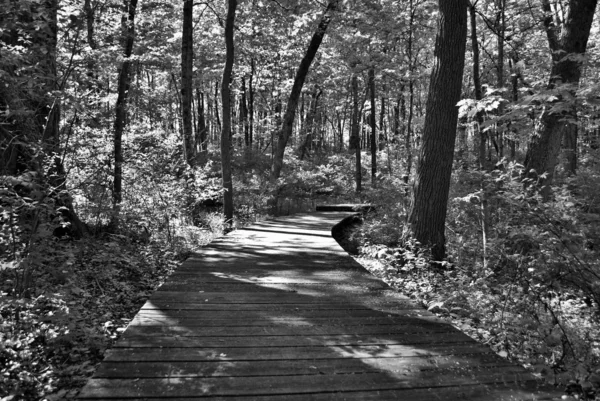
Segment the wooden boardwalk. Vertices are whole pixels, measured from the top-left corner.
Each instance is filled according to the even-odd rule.
[[[438,321],[435,317],[372,276],[343,251],[330,235],[332,226],[349,214],[341,212],[322,212],[269,220],[232,233],[214,242],[184,263],[141,309],[114,348],[108,351],[104,361],[79,395],[79,399],[166,400],[428,400],[512,400],[559,399],[560,394],[542,390],[523,368],[510,363],[451,326]]]

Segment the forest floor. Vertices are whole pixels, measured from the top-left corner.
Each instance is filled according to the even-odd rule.
[[[32,400],[53,400],[73,398],[92,374],[106,351],[114,343],[149,296],[180,263],[177,254],[157,244],[142,244],[120,235],[103,235],[75,241],[54,241],[52,249],[37,266],[32,275],[34,287],[30,298],[15,298],[9,295],[14,284],[19,278],[15,270],[3,269],[0,274],[0,401]]]

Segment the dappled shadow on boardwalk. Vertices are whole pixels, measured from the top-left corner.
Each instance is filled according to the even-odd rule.
[[[338,213],[321,213],[279,219],[258,224],[223,237],[187,261],[144,306],[80,395],[81,399],[239,399],[266,400],[395,399],[421,400],[440,399],[455,400],[548,399],[552,394],[540,391],[535,382],[523,369],[508,362],[398,294],[367,272],[343,251],[329,235],[329,229],[345,215]]]

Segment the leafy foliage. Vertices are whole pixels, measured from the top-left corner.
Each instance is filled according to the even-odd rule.
[[[447,261],[432,266],[425,250],[407,235],[398,240],[396,231],[388,230],[377,215],[369,217],[363,237],[371,239],[362,247],[362,255],[371,259],[365,262],[377,274],[433,311],[447,318],[470,335],[491,346],[501,355],[517,360],[553,384],[561,384],[567,391],[587,399],[592,399],[600,386],[600,334],[598,321],[600,306],[598,231],[599,215],[597,185],[600,176],[584,169],[579,177],[568,179],[563,186],[555,188],[555,198],[550,202],[542,202],[538,193],[523,186],[521,166],[510,162],[489,173],[456,171],[448,220],[450,253]],[[482,179],[492,215],[493,230],[485,251],[482,247],[482,221],[481,202],[482,190],[472,185]],[[572,191],[583,186],[587,183],[589,192]]]

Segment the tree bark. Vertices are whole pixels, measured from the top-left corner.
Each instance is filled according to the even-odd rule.
[[[410,75],[408,84],[409,88],[409,96],[408,115],[406,123],[405,137],[406,159],[406,171],[404,177],[405,184],[408,184],[412,170],[413,159],[412,152],[413,130],[412,123],[414,115],[414,102],[415,98],[414,93],[414,77],[415,61],[413,57],[414,21],[416,11],[413,0],[410,0],[409,5],[410,12],[409,27],[409,34],[407,46],[408,60],[408,66]],[[403,116],[406,116],[406,106],[404,97],[403,95],[402,102]]]
[[[199,89],[201,88],[196,88],[197,107],[198,121],[198,125],[196,133],[197,137],[196,141],[199,146],[199,161],[201,165],[206,164],[207,160],[207,153],[208,143],[206,117],[205,118],[206,111],[204,103],[204,93]]]
[[[251,61],[251,68],[248,86],[248,120],[249,128],[248,126],[249,138],[249,144],[251,148],[254,140],[253,135],[254,137],[254,90],[253,83],[255,71],[255,62],[253,58]]]
[[[480,56],[477,35],[476,12],[475,6],[472,2],[469,7],[473,66],[472,74],[473,78],[475,99],[478,101],[482,100],[482,89],[480,75]],[[490,229],[490,214],[488,204],[484,175],[482,174],[480,189],[481,193],[480,200],[481,219],[482,241],[482,263],[485,269],[487,265],[487,246]],[[486,154],[485,150],[486,140],[486,134],[480,129],[480,125],[483,121],[481,114],[477,113],[475,118],[479,135],[479,141],[478,162],[479,168],[482,173],[488,170],[488,166],[486,162]],[[503,82],[499,72],[498,83]],[[499,65],[500,71],[503,65]]]
[[[478,101],[482,100],[482,88],[480,74],[480,55],[477,37],[476,10],[474,5],[470,5],[469,8],[471,32],[472,55],[473,63],[473,70],[472,70],[474,89],[474,95],[476,100]],[[481,117],[478,113],[476,117],[477,127],[477,132],[479,133],[478,150],[477,156],[480,169],[485,169],[486,161],[486,148],[487,136],[483,131],[478,128],[482,121]]]
[[[352,98],[353,104],[352,113],[351,132],[349,148],[355,152],[355,172],[356,192],[361,192],[362,188],[362,176],[360,136],[360,123],[359,125],[360,118],[358,86],[358,79],[355,73],[351,80],[352,92]]]
[[[135,34],[135,29],[134,24],[137,2],[137,0],[125,0],[124,4],[127,15],[123,17],[122,23],[123,29],[123,34],[124,60],[119,70],[116,109],[116,116],[114,126],[114,166],[113,189],[113,223],[116,223],[120,210],[120,204],[122,200],[122,167],[123,163],[122,144],[122,137],[126,126],[128,89],[130,84],[130,71],[131,63],[129,59],[132,53]]]
[[[193,75],[193,0],[184,0],[183,9],[182,49],[181,62],[181,95],[183,140],[185,160],[190,167],[194,167],[196,163],[196,146],[194,138],[192,119]]]
[[[222,183],[224,191],[223,196],[223,207],[226,224],[231,225],[233,218],[233,193],[231,163],[231,109],[230,86],[234,61],[234,31],[235,13],[237,5],[237,0],[228,0],[228,8],[225,29],[226,57],[225,67],[223,73],[221,94],[222,96],[222,119],[221,144],[222,170]]]
[[[409,220],[412,231],[419,242],[425,246],[431,246],[432,255],[435,260],[441,260],[445,255],[445,223],[449,191],[458,116],[458,109],[456,105],[460,98],[465,55],[467,27],[467,0],[440,0],[439,5],[438,30],[434,51],[435,59],[431,75],[420,157]]]
[[[239,118],[244,135],[244,139],[245,147],[249,148],[251,144],[249,133],[248,113],[247,98],[247,90],[245,77],[241,77],[241,92],[239,110],[240,117]]]
[[[542,7],[546,15],[544,22],[553,61],[548,89],[560,89],[574,96],[581,76],[582,57],[585,53],[595,10],[598,0],[569,0],[568,13],[560,27],[555,24],[551,11],[549,0],[542,0]],[[555,167],[557,163],[563,136],[567,137],[572,146],[576,149],[577,124],[577,112],[573,103],[557,94],[556,99],[546,104],[536,125],[535,133],[530,140],[525,161],[525,176],[540,186],[543,199],[548,200],[551,194],[550,186],[553,182]],[[564,106],[562,112],[553,112],[552,108],[562,102]],[[566,165],[567,169],[576,167],[576,161],[572,161]],[[571,159],[576,154],[572,152]]]
[[[280,177],[286,145],[292,133],[294,120],[299,99],[303,85],[311,64],[319,48],[338,3],[339,0],[332,0],[328,4],[315,33],[313,35],[305,55],[302,60],[296,73],[291,92],[288,101],[281,128],[278,133],[278,139],[271,170],[271,181],[277,180]]]
[[[376,126],[375,93],[375,74],[374,67],[370,67],[369,72],[370,98],[371,112],[370,117],[371,135],[370,139],[371,161],[371,184],[374,189],[376,186],[377,162],[377,149]]]

